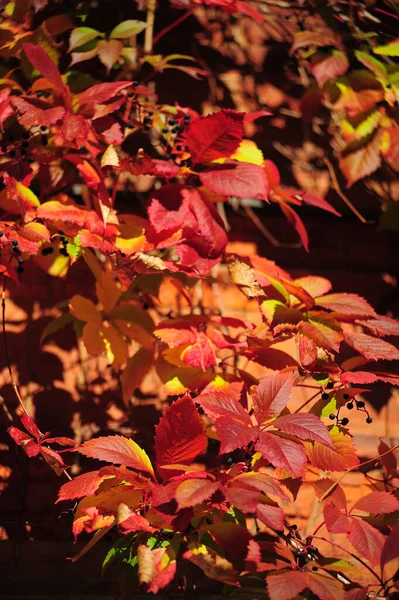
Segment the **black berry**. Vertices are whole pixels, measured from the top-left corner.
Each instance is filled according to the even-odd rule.
[[[21,251],[20,250],[16,245],[15,247],[14,245],[13,250],[15,254],[20,254]]]
[[[347,409],[351,410],[355,407],[354,406],[352,402],[350,403],[349,403],[346,405]]]
[[[326,386],[326,388],[331,389],[333,389],[334,385],[334,383],[335,382],[329,381]]]
[[[21,258],[20,257],[17,261],[19,265],[22,265],[24,262],[25,261]]]
[[[365,402],[363,401],[358,401],[357,403],[357,407],[360,408],[364,408],[365,406]]]
[[[12,150],[9,152],[9,156],[13,158],[14,157],[16,156],[16,151],[14,150]]]
[[[295,524],[294,523],[291,527],[292,530],[297,530],[297,525]]]
[[[43,248],[42,251],[41,250],[43,256],[49,255],[53,253],[54,250],[53,247],[46,247],[48,248]]]
[[[0,232],[0,238],[3,237],[4,233],[2,232]]]
[[[348,394],[344,394],[343,397],[346,401],[347,400],[350,398],[350,395]]]
[[[139,83],[138,81],[134,81],[133,84],[134,87],[136,87],[140,84]]]
[[[48,144],[48,140],[46,136],[44,135],[41,136],[41,141],[42,145],[46,146]]]
[[[64,248],[62,248],[59,250],[59,254],[63,256],[68,256],[68,253],[66,249]]]
[[[321,396],[322,400],[328,400],[329,398],[329,394],[327,393],[323,393]]]
[[[39,98],[43,96],[43,92],[39,90],[39,91],[36,92],[36,96]]]
[[[335,418],[335,414],[330,414],[329,417],[330,420],[334,420]]]
[[[181,151],[182,147],[180,144],[177,144],[175,147],[177,151]]]
[[[18,246],[18,240],[13,240],[12,243],[13,246],[16,247]]]
[[[25,140],[28,140],[30,136],[30,133],[29,132],[25,132],[22,134],[22,138]]]
[[[151,117],[147,116],[145,116],[143,120],[144,125],[145,124],[147,124],[151,123]]]
[[[134,128],[134,123],[130,122],[127,124],[128,129],[129,128],[130,129]]]
[[[162,133],[168,133],[168,131],[169,131],[167,127],[163,127],[165,128],[162,128]]]
[[[318,571],[318,567],[314,567],[316,566],[312,567],[312,571]]]
[[[8,152],[7,151],[7,147],[6,145],[2,145],[1,147],[1,151],[4,153]]]
[[[147,303],[143,303],[143,310],[148,310],[149,308],[149,304]]]
[[[47,127],[43,125],[41,126],[40,127],[41,132],[42,131],[46,131],[47,129]]]
[[[130,91],[131,92],[128,92],[127,96],[129,97],[127,98],[132,98],[134,95],[134,93]]]
[[[179,132],[179,128],[177,127],[173,127],[171,131],[175,134]]]
[[[373,421],[374,420],[370,417],[367,417],[366,422],[367,424],[371,424]]]
[[[25,269],[21,266],[18,266],[17,271],[18,273],[22,273],[24,270]]]
[[[348,425],[349,421],[349,419],[345,417],[345,418],[342,419],[341,424],[344,426]]]
[[[168,124],[172,126],[176,124],[176,123],[175,119],[169,119],[168,122]]]

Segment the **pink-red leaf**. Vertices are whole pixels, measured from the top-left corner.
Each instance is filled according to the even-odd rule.
[[[391,344],[378,338],[375,338],[365,334],[348,332],[349,333],[345,333],[345,342],[368,360],[370,361],[385,360],[399,360],[399,350]]]
[[[301,477],[306,463],[306,454],[302,445],[292,440],[272,434],[268,432],[261,432],[256,443],[256,450],[261,453],[263,457],[276,467],[280,467],[286,469],[296,477]]]
[[[44,77],[60,92],[64,94],[65,88],[61,76],[57,66],[49,56],[45,50],[39,46],[29,43],[23,43],[23,49],[29,61],[39,72]]]
[[[250,163],[243,162],[234,164],[218,165],[211,170],[200,173],[200,178],[203,184],[214,192],[220,195],[241,198],[250,198],[264,200],[268,200],[269,187],[265,171],[261,166]]]
[[[316,415],[308,413],[306,414],[293,414],[280,417],[273,421],[273,425],[282,431],[291,435],[293,435],[303,440],[311,440],[320,442],[332,446],[332,443],[328,433],[327,427],[320,420]]]
[[[210,162],[218,158],[225,158],[231,156],[237,149],[242,139],[244,130],[243,125],[245,113],[241,113],[231,110],[222,110],[222,111],[203,117],[194,120],[185,133],[184,137],[188,150],[191,154],[193,164],[201,162]]]
[[[268,593],[271,600],[290,600],[295,597],[307,587],[306,574],[299,571],[294,571],[287,571],[269,575],[266,580]]]
[[[309,251],[309,240],[307,232],[305,227],[302,221],[298,215],[291,206],[285,203],[281,202],[279,205],[282,211],[288,220],[297,232],[306,251]]]
[[[345,513],[342,512],[337,506],[330,502],[329,502],[324,505],[323,511],[324,515],[324,520],[327,528],[330,533],[346,533],[350,531],[350,520]]]
[[[364,496],[363,496],[357,501],[353,507],[353,510],[357,510],[373,514],[387,514],[399,510],[399,501],[395,496],[388,492],[384,491],[374,491]]]
[[[190,507],[200,504],[205,500],[209,499],[218,488],[219,486],[218,482],[214,482],[204,479],[196,479],[187,479],[180,484],[176,490],[175,498],[178,504],[178,509]]]
[[[100,471],[98,470],[79,475],[61,486],[60,490],[59,490],[57,502],[75,499],[91,495],[95,493],[104,478],[99,475]]]
[[[356,294],[348,293],[338,293],[334,294],[325,295],[316,299],[316,304],[332,311],[345,315],[362,317],[360,316],[368,316],[373,317],[377,315],[374,310],[364,298]]]
[[[382,550],[385,542],[385,536],[367,522],[359,519],[353,519],[351,526],[351,531],[348,537],[349,541],[362,558],[365,558],[374,566],[380,562]]]
[[[383,567],[391,561],[399,557],[399,524],[396,524],[392,529],[389,535],[385,541],[381,554],[381,566]]]
[[[107,83],[107,82],[94,85],[89,88],[80,94],[79,98],[79,102],[81,105],[86,104],[100,104],[109,100],[119,93],[119,92],[133,84],[129,81],[119,81],[117,82]]]
[[[250,427],[249,425],[238,419],[226,416],[218,418],[215,423],[215,428],[221,443],[220,454],[224,454],[232,451],[238,448],[243,448],[256,439],[257,435],[257,428]]]
[[[259,424],[276,416],[286,407],[292,391],[294,383],[294,376],[292,372],[280,373],[264,378],[258,386],[253,390],[253,396],[254,414]]]
[[[157,466],[162,472],[162,465],[178,464],[189,465],[197,455],[201,454],[205,449],[207,445],[207,439],[204,433],[198,413],[194,403],[190,396],[186,395],[173,403],[167,410],[156,429],[155,439],[156,461]]]
[[[268,526],[277,531],[284,531],[284,514],[281,508],[277,506],[273,506],[268,504],[259,504],[256,511],[256,514],[259,519]]]

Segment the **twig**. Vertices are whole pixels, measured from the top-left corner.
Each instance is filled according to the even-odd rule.
[[[147,14],[145,34],[144,49],[145,54],[151,54],[153,49],[153,35],[155,16],[156,0],[148,0],[147,5]]]
[[[153,46],[167,33],[177,26],[190,16],[193,12],[195,7],[192,7],[175,21],[168,26],[166,27],[162,30],[154,37],[153,42]]]
[[[246,205],[242,205],[246,213],[255,225],[270,242],[273,246],[277,247],[294,248],[300,248],[302,244],[298,243],[282,243],[273,236],[263,224],[259,218],[252,209],[252,208]]]
[[[394,446],[387,451],[375,457],[364,462],[359,465],[356,465],[346,470],[344,474],[331,486],[327,490],[320,499],[320,503],[321,502],[328,497],[328,496],[335,488],[344,478],[347,474],[355,470],[357,470],[366,465],[371,464],[378,460],[384,456],[399,449],[399,444]]]
[[[369,223],[361,214],[347,197],[342,191],[341,189],[335,173],[334,168],[332,164],[328,158],[323,158],[329,172],[333,185],[335,191],[345,203],[359,219],[363,223]]]

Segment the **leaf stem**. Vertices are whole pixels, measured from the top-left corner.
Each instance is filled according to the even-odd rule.
[[[147,54],[151,54],[153,50],[153,34],[155,18],[156,0],[148,0],[147,5],[147,16],[145,33],[144,48],[144,52]]]
[[[167,33],[177,26],[190,16],[193,12],[195,8],[196,7],[193,7],[188,10],[175,21],[166,27],[162,30],[154,37],[153,42],[153,46]]]
[[[345,203],[359,219],[363,223],[369,223],[361,214],[347,197],[342,191],[338,181],[332,164],[328,158],[323,158],[329,172],[334,188],[336,192]]]

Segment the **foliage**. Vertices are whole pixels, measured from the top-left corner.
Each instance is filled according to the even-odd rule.
[[[78,440],[42,433],[29,414],[12,378],[20,403],[22,429],[11,425],[8,433],[30,458],[40,455],[58,475],[70,479],[60,487],[58,502],[77,500],[72,535],[94,534],[78,558],[111,530],[117,537],[103,564],[129,570],[132,585],[154,594],[172,584],[187,565],[218,583],[221,597],[287,599],[310,593],[323,600],[367,598],[369,591],[388,595],[399,588],[394,570],[399,556],[397,447],[381,442],[378,457],[360,464],[345,411],[360,410],[367,425],[373,421],[362,397],[376,381],[397,386],[399,379],[389,364],[399,359],[397,321],[376,312],[365,299],[353,293],[334,292],[329,280],[311,274],[296,279],[273,262],[257,255],[242,256],[229,247],[223,206],[227,203],[276,202],[308,251],[310,239],[296,208],[306,204],[340,216],[323,195],[283,185],[277,166],[249,139],[255,120],[271,116],[266,110],[248,112],[224,108],[202,116],[190,107],[162,104],[155,91],[154,77],[173,69],[197,80],[209,76],[206,67],[187,54],[156,54],[153,47],[173,26],[153,36],[154,2],[137,2],[127,17],[107,30],[91,26],[92,6],[87,4],[41,2],[3,2],[1,59],[4,67],[0,81],[1,177],[0,269],[5,283],[16,286],[33,263],[52,277],[66,280],[80,263],[94,283],[89,295],[79,289],[79,280],[64,302],[54,308],[58,315],[42,333],[42,341],[65,327],[72,328],[88,357],[105,355],[126,408],[149,372],[157,377],[157,395],[166,399],[152,446],[145,449],[133,439],[120,435]],[[381,42],[358,28],[359,3],[350,11],[348,29],[359,45],[350,52],[330,21],[341,9],[341,3],[328,2],[317,14],[318,27],[294,32],[291,51],[315,80],[301,99],[302,116],[312,119],[317,108],[328,107],[334,124],[334,147],[339,147],[339,163],[349,186],[372,173],[383,163],[397,170],[398,98],[397,41]],[[265,15],[254,5],[236,0],[172,0],[170,10],[186,9],[181,20],[198,11],[199,19],[209,10],[242,17],[262,27]],[[301,536],[289,516],[289,505],[309,485],[323,506],[323,523],[312,534]],[[339,482],[348,472],[379,465],[380,479],[370,479],[365,495],[351,507]],[[246,304],[256,307],[251,321],[217,307],[218,288],[227,282],[242,292]],[[71,453],[108,464],[70,478],[68,462]],[[313,543],[320,539],[347,553],[348,561],[324,556]],[[161,289],[167,283],[179,297],[172,311],[162,304]],[[293,400],[304,385],[316,389],[315,394],[295,410]],[[316,534],[320,528],[345,537],[344,545]],[[249,363],[268,370],[259,378],[250,373]],[[370,579],[359,585],[360,568],[365,568]],[[131,205],[126,209],[119,198],[126,191]],[[202,297],[213,293],[214,309]],[[92,76],[84,70],[93,64]]]

